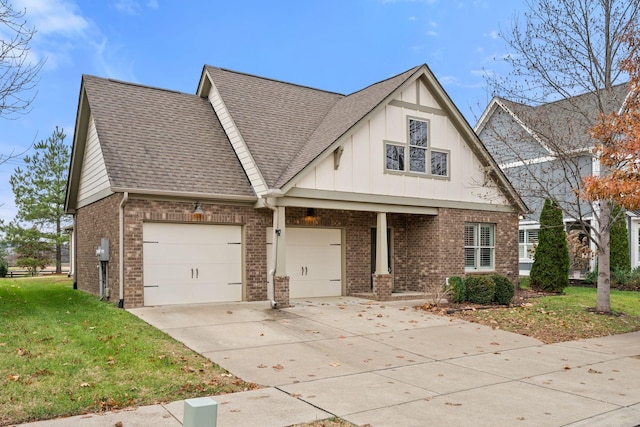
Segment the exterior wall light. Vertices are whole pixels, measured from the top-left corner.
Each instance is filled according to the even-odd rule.
[[[192,213],[192,219],[195,220],[202,220],[203,216],[204,216],[204,212],[202,209],[200,202],[196,202],[194,205],[194,209]]]

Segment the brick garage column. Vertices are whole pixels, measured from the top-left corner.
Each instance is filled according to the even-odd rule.
[[[275,296],[275,300],[277,304],[277,308],[284,308],[289,307],[289,276],[275,276],[274,278]]]
[[[377,300],[382,301],[390,300],[391,298],[393,286],[393,278],[391,274],[373,274],[373,292]]]

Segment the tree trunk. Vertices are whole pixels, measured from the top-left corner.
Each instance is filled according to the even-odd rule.
[[[56,274],[61,274],[62,272],[61,268],[62,260],[62,255],[60,238],[61,234],[61,223],[60,216],[58,216],[56,223]]]
[[[599,204],[600,208],[599,229],[600,239],[597,253],[598,269],[597,292],[596,311],[606,313],[611,313],[610,300],[610,239],[611,219],[612,209],[611,204],[607,201],[601,201]]]

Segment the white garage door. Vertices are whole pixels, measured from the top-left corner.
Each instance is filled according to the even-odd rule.
[[[286,264],[287,272],[290,278],[290,298],[318,297],[329,296],[342,296],[342,274],[341,229],[305,228],[286,228]],[[272,228],[267,228],[267,248],[268,268],[271,268],[272,246]]]
[[[242,258],[241,227],[232,225],[173,224],[168,223],[143,223],[144,302],[145,306],[214,302],[242,301]]]

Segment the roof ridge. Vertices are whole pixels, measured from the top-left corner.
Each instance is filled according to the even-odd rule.
[[[402,72],[396,74],[385,79],[372,83],[365,87],[358,90],[347,95],[345,96],[351,96],[370,88],[370,87],[383,83],[387,81],[395,78],[401,75],[409,72],[413,70],[415,70],[427,64],[420,64],[422,65],[415,66],[408,69]]]
[[[498,96],[494,97],[508,102],[509,102],[527,107],[536,109],[542,107],[546,107],[563,102],[566,102],[587,96],[592,95],[600,90],[605,90],[605,87],[585,92],[580,93],[569,97],[563,97],[559,99],[547,102],[541,103],[538,105],[531,105],[526,103],[515,101],[504,97]],[[611,89],[614,90],[622,86],[630,84],[628,81],[612,85]]]
[[[107,78],[88,74],[83,74],[82,78],[91,78],[129,86],[144,88],[158,91],[178,94],[190,96],[196,96],[198,95],[190,94],[185,92],[169,89],[138,83],[125,81],[111,78]]]
[[[259,79],[287,85],[312,90],[329,94],[333,94],[343,96],[348,96],[338,92],[330,91],[313,87],[306,85],[290,82],[285,81],[273,78],[266,77],[248,73],[215,66],[205,64],[205,67],[236,74]]]

